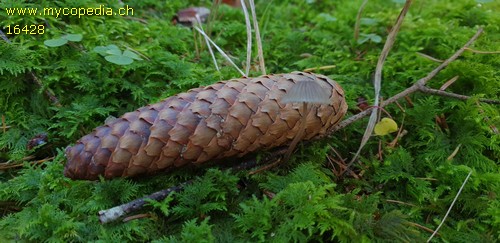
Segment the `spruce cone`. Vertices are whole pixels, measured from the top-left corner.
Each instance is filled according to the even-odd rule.
[[[299,104],[282,104],[281,99],[294,83],[304,80],[315,80],[330,93],[331,105],[313,105],[307,116],[305,140],[325,133],[343,117],[347,109],[343,90],[336,82],[322,75],[300,72],[294,72],[290,74],[266,75],[255,78],[244,78],[221,82],[205,87],[192,89],[187,92],[170,97],[159,103],[146,106],[138,109],[97,128],[91,133],[78,140],[75,145],[66,149],[67,164],[64,172],[65,176],[75,179],[96,180],[100,174],[107,178],[124,176],[128,177],[158,172],[190,163],[196,163],[236,156],[241,156],[260,149],[267,149],[289,143],[298,131],[300,119],[304,114],[300,114]]]

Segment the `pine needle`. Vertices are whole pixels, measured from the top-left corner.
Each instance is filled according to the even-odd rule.
[[[245,75],[242,70],[238,68],[238,67],[221,48],[214,43],[204,32],[204,31],[197,27],[194,27],[194,29],[198,31],[201,34],[218,50],[220,54],[234,66],[242,76],[246,76]]]
[[[472,173],[472,170],[471,170],[464,181],[458,192],[447,211],[442,221],[427,241],[428,242],[430,242],[432,239],[437,233],[441,227],[444,223],[449,214],[457,199],[460,194],[461,194],[462,190],[470,177]]]
[[[210,54],[212,58],[217,71],[220,72],[220,70],[217,63],[216,59],[211,46],[209,42],[209,37],[207,35],[203,35],[207,46]],[[204,32],[202,25],[202,22],[198,14],[196,14],[195,17],[196,17],[196,21],[200,29]]]
[[[247,34],[247,53],[246,66],[245,71],[246,77],[248,77],[250,69],[251,64],[252,44],[252,39],[251,26],[250,19],[247,8],[246,9],[246,4],[244,0],[239,0],[241,1],[241,5],[245,18]]]
[[[406,0],[406,2],[398,17],[396,23],[389,34],[388,37],[378,61],[376,68],[374,80],[375,96],[375,100],[374,107],[379,107],[380,99],[380,95],[382,76],[382,72],[383,66],[388,54],[394,43],[405,16],[408,11],[411,4],[412,0]],[[377,120],[377,109],[373,109],[371,113],[367,127],[364,134],[359,148],[355,155],[350,162],[348,166],[349,167],[354,163],[373,132],[374,127]]]
[[[263,50],[262,45],[259,28],[257,19],[256,15],[255,6],[254,0],[249,0],[251,12],[252,12],[252,17],[254,25],[255,32],[257,45],[258,51],[259,62],[262,73],[264,76],[266,73],[265,63],[264,61]]]

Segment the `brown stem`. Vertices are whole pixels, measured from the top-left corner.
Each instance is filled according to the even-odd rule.
[[[483,31],[483,28],[479,28],[478,30],[472,38],[460,49],[456,52],[449,58],[446,60],[435,69],[429,73],[426,77],[423,78],[418,81],[417,82],[418,85],[426,85],[427,82],[434,77],[443,69],[449,65],[449,64],[455,60],[473,43],[480,35]]]
[[[308,114],[308,106],[307,102],[302,102],[302,112],[303,114],[301,119],[301,123],[299,127],[299,131],[298,132],[292,141],[285,155],[283,160],[284,162],[288,161],[288,160],[295,148],[299,141],[302,140],[304,132],[305,132],[307,116]]]
[[[380,107],[384,107],[395,102],[400,99],[405,97],[417,91],[421,91],[421,87],[426,85],[429,80],[433,78],[443,69],[447,66],[453,61],[457,59],[466,49],[469,46],[476,40],[483,31],[481,27],[474,35],[465,45],[432,71],[427,75],[419,80],[413,85],[399,93],[391,97],[380,104]],[[335,131],[337,131],[369,115],[374,107],[371,107],[363,111],[344,120],[336,125],[332,128],[330,133],[325,136],[332,137]]]
[[[419,89],[420,92],[428,94],[432,94],[441,96],[453,98],[461,100],[465,100],[470,99],[470,97],[465,95],[456,94],[454,93],[436,89],[433,89],[426,86],[420,86]],[[500,100],[484,99],[479,99],[480,102],[492,104],[500,104]]]
[[[359,37],[359,29],[361,16],[364,9],[368,1],[369,0],[364,0],[359,9],[356,17],[356,21],[354,31],[354,40],[357,41]]]
[[[402,25],[404,19],[411,5],[412,0],[406,0],[405,4],[402,9],[397,19],[395,24],[389,34],[379,57],[377,63],[374,76],[374,81],[375,101],[374,106],[379,108],[381,86],[382,78],[382,72],[385,61],[388,55],[394,44],[397,35]],[[376,110],[371,110],[371,114],[367,125],[359,146],[358,150],[352,158],[348,166],[352,165],[359,155],[360,155],[361,151],[366,144],[370,138],[372,134],[378,117]]]
[[[173,192],[180,191],[186,185],[191,183],[193,181],[188,181],[177,186],[171,187],[167,189],[159,191],[149,195],[121,205],[108,209],[99,211],[99,221],[103,224],[108,223],[114,221],[127,214],[131,212],[136,211],[143,207],[147,202],[148,199],[159,201],[165,198]]]
[[[500,51],[484,51],[476,50],[471,48],[467,48],[465,49],[474,53],[481,54],[500,54]]]

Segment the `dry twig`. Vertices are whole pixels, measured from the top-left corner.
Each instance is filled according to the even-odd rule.
[[[114,221],[127,214],[131,212],[136,211],[142,208],[146,204],[148,199],[159,201],[163,200],[165,198],[173,192],[176,192],[182,190],[182,188],[188,184],[192,183],[192,181],[188,181],[177,186],[171,187],[167,189],[159,191],[149,195],[142,198],[137,199],[128,203],[124,204],[108,209],[99,211],[99,220],[102,224],[107,223]]]
[[[14,168],[21,167],[25,164],[23,163],[11,163],[5,162],[7,163],[0,163],[0,171]],[[40,160],[28,162],[31,164],[41,164],[43,163],[51,160],[55,158],[54,157],[51,157]],[[28,156],[28,157],[24,159],[31,159],[34,157],[32,156]]]
[[[427,241],[428,242],[430,242],[432,239],[437,233],[441,227],[444,223],[451,210],[455,203],[458,197],[461,193],[465,185],[470,177],[472,173],[472,170],[471,170],[464,181],[458,192],[447,211],[443,219],[439,225]]]
[[[220,54],[234,66],[242,76],[246,76],[245,75],[242,70],[238,68],[238,67],[224,51],[217,45],[212,41],[204,31],[199,28],[195,26],[194,29],[196,30],[202,35],[218,50]]]
[[[406,0],[405,4],[403,7],[393,28],[389,34],[386,41],[378,60],[375,72],[374,82],[375,94],[375,100],[374,107],[379,107],[380,97],[381,84],[382,80],[382,72],[384,63],[395,41],[397,35],[404,19],[408,11],[411,4],[412,0]],[[347,167],[349,167],[355,162],[361,151],[369,139],[372,133],[378,116],[376,110],[370,110],[371,113],[367,127],[361,141],[360,146],[358,150],[351,160]]]
[[[266,73],[266,71],[264,59],[263,50],[258,23],[256,15],[255,6],[254,0],[249,0],[252,17],[253,20],[255,33],[258,51],[259,62],[262,73],[264,76]]]
[[[359,37],[359,28],[361,20],[361,16],[364,9],[368,1],[369,0],[364,0],[359,9],[356,17],[356,21],[354,31],[354,40],[357,41]]]
[[[252,44],[252,38],[251,27],[250,18],[247,10],[245,1],[243,0],[239,0],[241,1],[241,5],[245,18],[246,27],[247,35],[247,53],[246,64],[245,73],[248,78],[251,64]]]
[[[480,27],[474,35],[462,48],[458,50],[451,56],[447,60],[437,67],[426,76],[418,80],[415,84],[399,93],[391,97],[380,104],[380,107],[384,107],[395,102],[400,99],[405,97],[417,91],[425,93],[423,88],[429,80],[435,77],[438,73],[452,62],[458,58],[465,50],[469,46],[476,40],[483,31]],[[332,137],[335,131],[337,131],[369,115],[375,107],[372,106],[365,110],[344,120],[338,124],[333,127],[331,132],[326,136]],[[483,100],[484,102],[493,101],[490,103],[496,103],[500,101],[495,100]],[[467,99],[471,97],[466,96],[462,96],[462,99]]]

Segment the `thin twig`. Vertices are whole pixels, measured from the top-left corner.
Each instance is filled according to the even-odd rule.
[[[253,20],[255,33],[258,51],[259,62],[262,73],[264,76],[266,73],[266,71],[264,59],[263,50],[260,34],[258,23],[256,15],[255,6],[254,0],[249,0],[252,17]]]
[[[146,213],[144,214],[139,214],[130,216],[123,219],[122,222],[126,222],[137,219],[143,218],[147,218],[151,217],[151,214]]]
[[[306,119],[309,112],[309,107],[307,102],[302,102],[302,117],[300,123],[298,132],[292,141],[289,146],[289,148],[285,155],[283,159],[284,162],[287,162],[294,150],[299,141],[303,139],[303,135],[305,131],[307,122]]]
[[[188,184],[192,183],[192,181],[188,181],[177,186],[171,187],[167,189],[159,191],[149,195],[121,205],[108,209],[99,211],[98,216],[99,214],[99,221],[103,224],[108,223],[114,221],[127,214],[131,212],[136,211],[141,208],[146,204],[148,199],[150,199],[158,201],[162,200],[172,193],[172,192],[176,192],[182,190],[182,188]]]
[[[248,14],[247,6],[246,5],[245,0],[240,0],[241,2],[241,8],[243,11],[244,16],[245,14],[245,24],[247,28],[247,61],[245,69],[245,74],[247,78],[250,72],[250,68],[252,60],[252,25],[250,22],[250,17]]]
[[[430,242],[434,236],[435,235],[436,235],[439,230],[444,223],[450,212],[458,197],[461,193],[465,185],[469,179],[472,173],[472,170],[471,170],[464,181],[458,192],[447,211],[443,219],[439,225],[427,241],[428,242]]]
[[[336,65],[328,65],[324,66],[311,68],[307,68],[302,71],[304,72],[311,72],[317,70],[324,70],[336,68]]]
[[[359,31],[361,16],[366,4],[367,4],[368,0],[364,0],[359,9],[356,17],[356,21],[354,31],[354,39],[357,43],[357,41],[359,37]]]
[[[396,203],[398,204],[405,205],[413,207],[417,207],[415,206],[417,205],[409,203],[396,200],[386,199],[386,202]]]
[[[23,163],[11,163],[8,162],[4,163],[0,163],[0,171],[14,168],[21,167],[25,164]],[[54,159],[54,157],[51,157],[40,160],[28,162],[33,165],[36,164],[40,164],[50,160]]]
[[[194,29],[195,29],[206,38],[208,38],[207,40],[218,50],[220,54],[234,66],[242,76],[246,76],[245,75],[242,70],[238,68],[238,67],[225,52],[210,39],[208,37],[202,30],[197,27],[194,27]]]
[[[2,127],[3,133],[6,133],[7,128],[6,124],[5,115],[2,114]]]
[[[210,54],[212,58],[217,71],[220,72],[220,70],[217,63],[216,59],[211,46],[209,42],[209,37],[207,35],[203,35],[207,46]],[[202,24],[201,20],[198,14],[195,15],[196,22],[201,30],[203,33],[204,31],[202,25]]]
[[[444,61],[439,59],[438,59],[428,55],[420,52],[416,52],[417,54],[430,60],[436,62],[442,63]]]
[[[482,51],[469,48],[467,48],[465,49],[474,53],[481,54],[500,54],[500,51]]]
[[[439,90],[445,91],[443,90],[445,90],[450,86],[457,80],[458,80],[459,76],[457,75],[455,76],[446,82],[441,86]]]
[[[391,97],[380,104],[380,107],[384,107],[419,90],[419,84],[425,85],[428,81],[434,77],[443,69],[453,61],[457,59],[463,52],[466,48],[472,44],[479,36],[482,32],[484,30],[480,27],[474,35],[462,48],[458,50],[444,62],[433,70],[428,75],[423,78],[419,80],[413,85],[399,93]],[[330,131],[327,136],[332,137],[334,132],[339,130],[351,124],[352,123],[369,115],[371,111],[375,107],[370,107],[365,110],[344,120],[333,127]]]
[[[255,170],[249,172],[248,175],[252,175],[257,174],[270,169],[279,165],[282,161],[279,157],[279,159],[271,163],[261,167]]]
[[[448,66],[451,62],[457,59],[479,36],[483,31],[483,28],[479,28],[475,35],[460,49],[449,58],[446,60],[435,69],[428,74],[427,76],[423,78],[418,81],[417,82],[418,85],[424,85],[431,79],[435,76],[443,69]]]
[[[411,4],[412,0],[406,0],[405,4],[402,9],[394,26],[388,36],[380,56],[378,60],[375,72],[374,80],[375,98],[374,106],[377,107],[379,106],[380,98],[380,94],[382,78],[382,72],[385,61],[395,41],[397,35],[404,19],[408,11]],[[377,110],[371,110],[370,118],[358,150],[351,160],[347,167],[349,167],[355,162],[361,151],[369,139],[373,131],[377,118]]]
[[[433,230],[429,228],[419,224],[412,222],[406,222],[412,226],[419,228],[430,233],[434,232],[433,231]],[[438,236],[441,236],[439,235],[441,234],[437,233]]]
[[[241,5],[245,18],[246,27],[247,35],[247,52],[246,65],[245,72],[247,78],[249,75],[250,68],[251,64],[252,48],[252,36],[250,19],[247,8],[246,9],[246,4],[244,0],[239,0],[241,1]]]
[[[470,99],[470,97],[465,95],[462,95],[445,91],[436,89],[433,89],[426,86],[420,86],[419,89],[420,92],[430,94],[438,95],[440,96],[453,98],[461,100],[466,100]],[[500,104],[500,100],[484,99],[479,99],[480,102],[491,104]]]
[[[452,153],[447,159],[449,161],[453,159],[455,157],[459,150],[462,144],[458,144],[458,145]]]

